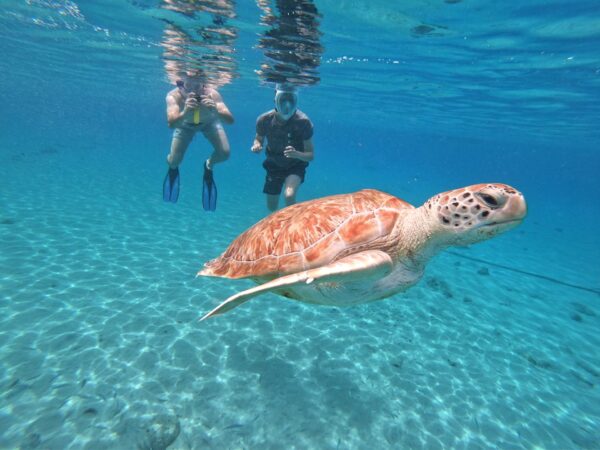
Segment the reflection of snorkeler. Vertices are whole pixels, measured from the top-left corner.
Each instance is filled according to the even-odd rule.
[[[176,203],[179,193],[179,166],[189,145],[197,132],[200,130],[213,147],[213,153],[204,165],[203,206],[205,210],[215,211],[216,205],[217,192],[212,173],[213,166],[228,159],[230,152],[230,146],[222,122],[230,124],[235,120],[218,91],[204,84],[205,80],[201,71],[188,71],[185,79],[177,82],[178,87],[170,91],[166,96],[167,110],[167,119],[169,127],[174,129],[173,137],[170,152],[167,158],[169,169],[163,184],[163,200]]]
[[[297,109],[298,96],[296,91],[291,85],[278,85],[276,90],[275,101],[276,108],[259,116],[256,125],[256,135],[251,149],[253,153],[258,153],[262,150],[265,138],[267,139],[266,158],[263,165],[267,173],[263,191],[266,195],[268,209],[274,212],[278,207],[280,195],[283,187],[286,206],[294,204],[296,200],[296,194],[300,185],[304,180],[306,168],[314,157],[314,146],[312,141],[313,131],[313,124],[306,114]]]

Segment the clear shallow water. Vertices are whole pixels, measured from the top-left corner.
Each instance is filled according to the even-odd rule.
[[[421,283],[403,295],[369,305],[346,309],[307,306],[273,296],[261,296],[221,318],[198,325],[196,317],[251,282],[193,278],[204,261],[218,255],[235,236],[265,215],[260,158],[249,153],[255,117],[272,104],[272,92],[254,73],[263,58],[256,46],[261,11],[252,4],[237,5],[236,79],[221,90],[237,121],[228,129],[233,157],[216,172],[220,196],[216,214],[203,213],[200,206],[201,164],[208,148],[198,139],[182,165],[182,193],[177,206],[162,204],[160,191],[170,134],[164,123],[164,95],[168,88],[159,45],[164,27],[154,2],[96,2],[92,5],[75,4],[83,17],[61,14],[56,2],[9,3],[1,12],[3,89],[0,129],[3,187],[0,193],[1,386],[0,443],[1,448],[163,448],[174,439],[170,448],[599,448],[599,290],[598,185],[598,35],[593,4],[529,4],[510,9],[489,4],[414,2],[392,11],[384,2],[318,3],[324,49],[319,85],[301,91],[301,106],[315,121],[316,159],[300,192],[301,200],[368,187],[383,189],[417,205],[441,191],[481,181],[502,181],[521,189],[528,199],[530,215],[520,227],[488,243],[444,253],[431,262]],[[66,21],[54,27],[35,25],[38,18],[59,17]]]

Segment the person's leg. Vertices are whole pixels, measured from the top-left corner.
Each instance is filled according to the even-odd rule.
[[[286,177],[283,189],[285,202],[286,206],[292,205],[296,203],[296,194],[301,183],[302,183],[302,179],[299,175],[295,174],[291,174]]]
[[[179,128],[174,131],[169,155],[167,157],[167,161],[169,168],[163,182],[163,201],[176,203],[179,195],[180,183],[179,171],[178,166],[182,161],[186,151],[195,133],[191,130],[181,129]]]
[[[262,192],[266,194],[267,208],[272,212],[276,211],[279,206],[279,198],[285,178],[282,176],[269,165],[267,160],[263,165],[266,171],[265,183]]]
[[[273,212],[277,210],[279,205],[279,195],[274,195],[266,194],[267,203],[267,207],[269,211]]]
[[[219,122],[214,122],[206,127],[203,131],[203,134],[213,147],[213,151],[207,162],[207,167],[209,170],[213,170],[214,165],[226,161],[230,155],[230,145],[226,134],[222,124]]]
[[[176,169],[181,163],[184,157],[186,151],[194,136],[194,131],[185,129],[178,128],[174,132],[169,155],[167,157],[167,163],[171,169]]]

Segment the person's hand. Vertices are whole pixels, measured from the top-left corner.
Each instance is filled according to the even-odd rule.
[[[283,153],[286,158],[291,158],[298,159],[300,152],[296,151],[294,147],[292,146],[287,146],[284,150],[284,152]]]
[[[216,109],[216,105],[215,101],[212,98],[205,96],[201,98],[201,105],[209,109]]]
[[[254,153],[260,153],[262,149],[262,144],[258,142],[256,142],[252,145],[251,150]]]
[[[199,108],[199,104],[197,99],[193,96],[189,96],[185,101],[185,104],[183,113],[185,114],[189,112]]]

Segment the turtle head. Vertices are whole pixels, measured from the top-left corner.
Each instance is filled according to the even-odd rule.
[[[439,234],[448,245],[467,245],[488,239],[515,227],[523,220],[527,212],[526,202],[522,194],[510,186],[503,184],[489,183],[491,184],[479,184],[439,194],[426,202],[424,206],[432,220],[436,222],[436,227],[440,232]]]

